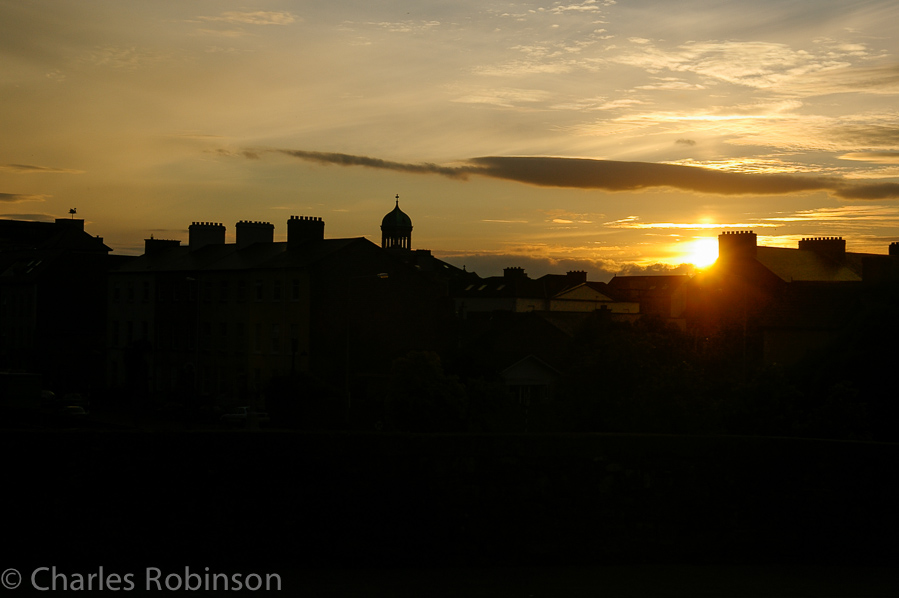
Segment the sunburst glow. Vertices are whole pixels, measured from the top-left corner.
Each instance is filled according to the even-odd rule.
[[[701,268],[709,266],[717,260],[718,256],[718,243],[716,238],[712,237],[702,237],[689,242],[683,257],[684,261],[691,263],[697,267]]]

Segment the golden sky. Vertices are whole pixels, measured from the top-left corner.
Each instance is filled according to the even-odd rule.
[[[165,0],[0,1],[0,217],[44,220],[67,216],[70,207],[118,253],[140,253],[146,237],[183,239],[191,221],[223,222],[231,235],[238,220],[272,221],[281,240],[290,215],[321,216],[328,237],[365,236],[378,243],[380,218],[393,208],[395,194],[414,222],[413,245],[485,276],[499,273],[504,266],[521,265],[532,275],[586,268],[596,280],[618,272],[660,271],[702,258],[692,252],[725,229],[755,230],[762,244],[794,247],[802,236],[843,236],[849,250],[882,253],[899,237],[899,41],[899,4],[894,0],[812,0],[739,2],[726,0],[585,0],[570,2],[421,1]]]

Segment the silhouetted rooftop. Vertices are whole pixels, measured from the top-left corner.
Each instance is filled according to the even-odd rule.
[[[548,274],[534,280],[522,273],[520,275],[487,277],[488,278],[470,278],[460,279],[457,283],[459,287],[453,290],[453,295],[460,298],[469,297],[516,298],[535,298],[546,299],[554,297],[562,292],[584,284],[590,288],[609,297],[614,299],[612,291],[606,283],[590,281],[580,282],[568,275]]]
[[[139,257],[125,265],[116,269],[118,273],[133,272],[147,272],[211,270],[221,271],[266,268],[278,268],[301,267],[318,261],[355,243],[366,243],[373,245],[366,239],[360,237],[343,239],[330,239],[306,243],[290,248],[287,242],[257,243],[240,249],[237,244],[211,244],[192,251],[189,247],[173,247],[159,250]]]
[[[46,250],[85,251],[95,252],[99,251],[108,252],[112,249],[104,244],[102,238],[92,236],[84,231],[84,221],[72,219],[58,219],[54,222],[44,222],[0,219],[0,252]]]
[[[788,248],[758,246],[756,260],[785,282],[804,281],[848,282],[862,280],[862,261],[864,257],[886,257],[870,254],[846,253],[844,259],[837,261],[832,260],[814,251]]]

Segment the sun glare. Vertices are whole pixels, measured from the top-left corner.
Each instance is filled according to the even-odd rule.
[[[692,264],[699,268],[710,266],[718,259],[718,242],[716,237],[703,237],[690,241],[683,256],[684,261]]]

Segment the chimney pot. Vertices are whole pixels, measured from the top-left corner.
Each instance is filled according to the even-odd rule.
[[[249,221],[241,220],[236,225],[236,240],[238,249],[242,249],[256,243],[272,243],[274,236],[274,226],[269,222]]]
[[[290,216],[288,223],[288,247],[292,248],[304,243],[314,241],[320,241],[324,239],[324,223],[321,217],[301,216]]]
[[[188,244],[192,252],[208,245],[220,245],[225,243],[225,229],[224,225],[220,223],[202,222],[193,222],[189,228],[189,239]]]

